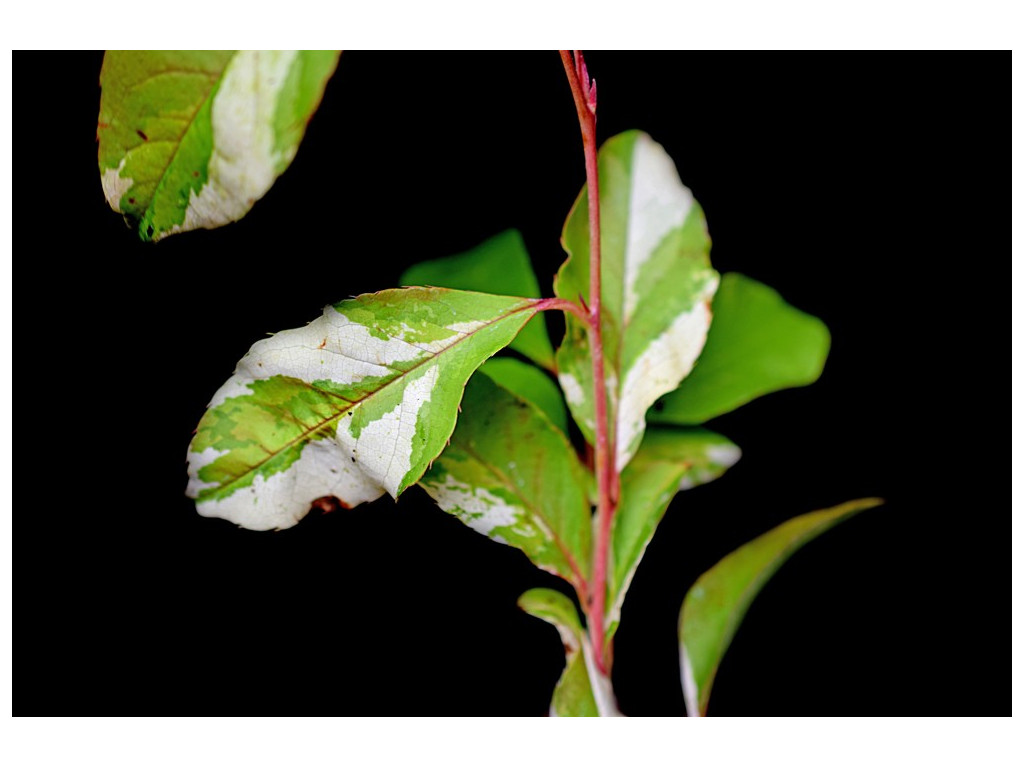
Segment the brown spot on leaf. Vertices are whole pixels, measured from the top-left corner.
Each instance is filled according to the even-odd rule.
[[[129,198],[128,201],[129,204],[135,204],[135,198]]]
[[[311,510],[318,510],[323,514],[327,514],[342,509],[347,509],[351,508],[335,496],[325,496],[315,499],[311,504]]]
[[[192,173],[193,177],[198,178],[200,174],[198,170],[194,170]]]
[[[323,349],[326,347],[328,339],[325,337],[321,343],[318,346],[319,349]]]
[[[141,129],[137,129],[136,132],[139,137],[143,139],[143,141],[149,141],[148,137]]]

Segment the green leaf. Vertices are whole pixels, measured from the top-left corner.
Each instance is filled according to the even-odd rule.
[[[783,389],[811,384],[820,377],[830,345],[830,334],[821,321],[790,306],[770,287],[737,273],[729,273],[724,276],[713,303],[713,320],[705,347],[691,375],[685,379],[679,388],[662,399],[648,416],[652,422],[686,425],[699,424],[730,411],[760,396]]]
[[[536,565],[569,581],[584,595],[591,562],[591,508],[587,496],[587,474],[567,439],[536,407],[516,397],[484,376],[475,376],[467,387],[457,428],[448,445],[419,483],[440,506],[478,532],[522,550]]]
[[[706,430],[661,428],[655,427],[647,430],[640,448],[634,458],[622,473],[619,506],[612,522],[606,622],[606,637],[609,643],[617,630],[622,604],[635,572],[659,524],[676,492],[715,480],[740,459],[740,449],[725,437]]]
[[[406,270],[400,278],[400,285],[428,285],[506,295],[539,298],[541,293],[528,253],[520,233],[515,230],[507,230],[464,253],[418,263]],[[554,370],[554,354],[542,316],[536,316],[509,346],[548,370]]]
[[[787,521],[729,554],[701,576],[686,595],[681,613],[679,625],[682,681],[688,714],[703,716],[706,712],[714,678],[724,655],[751,603],[768,580],[788,558],[805,544],[842,521],[861,511],[880,505],[883,500],[870,498],[853,501],[828,509],[805,514]]]
[[[518,606],[530,615],[540,618],[556,627],[567,646],[575,645],[577,650],[581,647],[578,642],[584,632],[576,607],[565,594],[548,588],[534,588],[522,594],[518,601]]]
[[[136,227],[142,241],[157,240],[175,232],[218,227],[242,218],[290,164],[338,60],[337,51],[107,51],[100,76],[102,90],[97,135],[102,186],[109,205]]]
[[[480,370],[506,389],[538,407],[564,434],[568,434],[568,415],[560,389],[553,379],[535,366],[512,357],[494,357],[485,362]]]
[[[465,383],[479,365],[509,342],[535,312],[536,301],[436,288],[410,288],[363,295],[325,308],[322,316],[304,327],[279,333],[256,343],[237,366],[234,374],[214,396],[189,448],[189,493],[201,515],[225,518],[245,527],[260,530],[293,526],[319,497],[333,496],[349,507],[387,493],[396,496],[418,480],[444,447],[453,430]]]
[[[557,629],[565,649],[566,665],[553,693],[550,710],[551,716],[568,717],[595,717],[602,714],[598,699],[612,710],[603,714],[618,714],[605,678],[595,672],[596,681],[592,681],[586,658],[587,636],[580,624],[576,608],[566,596],[556,591],[543,588],[536,588],[528,591],[519,598],[519,607],[527,613],[551,624]],[[595,698],[594,690],[605,694]]]
[[[633,130],[607,140],[598,156],[601,199],[602,328],[607,387],[609,394],[608,413],[616,445],[616,465],[621,471],[641,444],[647,411],[657,398],[675,389],[689,372],[702,349],[711,319],[710,303],[719,280],[709,261],[710,244],[703,213],[687,188],[683,186],[668,154],[647,135]],[[595,422],[590,354],[585,326],[575,317],[567,314],[565,338],[557,353],[559,376],[570,410],[589,442],[594,442]],[[563,242],[569,256],[556,277],[555,294],[570,301],[589,294],[589,240],[587,190],[585,186],[564,225]]]

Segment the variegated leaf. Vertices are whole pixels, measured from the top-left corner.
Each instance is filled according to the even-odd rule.
[[[601,214],[602,322],[610,421],[616,445],[616,464],[620,470],[626,466],[642,441],[646,411],[660,396],[675,389],[691,369],[704,344],[711,318],[710,304],[719,280],[709,261],[710,244],[703,213],[678,176],[674,165],[661,146],[644,133],[632,131],[611,138],[602,146],[598,157]],[[593,443],[595,428],[591,361],[585,326],[569,314],[565,339],[557,353],[559,378],[572,414],[587,438]],[[555,279],[555,295],[571,300],[589,295],[589,239],[587,190],[585,186],[564,225],[563,243],[569,255]]]
[[[214,228],[242,218],[290,164],[338,60],[337,51],[107,51],[100,77],[102,92],[97,135],[102,186],[109,205],[135,226],[144,242],[195,228]]]
[[[694,716],[706,714],[713,681],[723,657],[751,603],[771,576],[802,546],[839,523],[862,511],[880,505],[882,500],[869,498],[849,502],[829,509],[808,513],[787,521],[734,551],[698,578],[685,597],[679,624],[681,676],[688,715]]]
[[[553,625],[558,631],[565,649],[566,665],[560,678],[556,684],[551,701],[550,715],[561,717],[620,716],[611,687],[610,680],[589,662],[588,637],[580,624],[576,608],[566,596],[556,591],[543,588],[537,588],[528,591],[519,598],[518,604],[522,610]]]
[[[664,396],[647,417],[653,422],[683,425],[696,425],[730,411],[760,396],[783,389],[811,384],[820,377],[830,345],[829,331],[822,321],[787,304],[775,290],[766,285],[737,273],[727,273],[723,278],[712,305],[714,318],[705,346],[692,372],[677,389]]]
[[[263,530],[293,526],[319,497],[332,496],[348,507],[388,493],[395,496],[417,481],[451,436],[465,384],[478,365],[508,343],[535,312],[536,301],[436,288],[409,288],[368,294],[325,308],[321,317],[302,328],[282,332],[256,343],[238,365],[232,378],[215,394],[189,448],[189,491],[201,515],[225,518],[248,528]]]
[[[587,474],[565,436],[535,406],[511,394],[484,375],[476,375],[467,386],[459,421],[450,443],[419,482],[441,507],[475,530],[495,540],[521,549],[537,566],[565,578],[584,596],[591,563],[591,507],[587,497]]]
[[[408,269],[400,278],[400,285],[427,285],[531,298],[540,298],[540,289],[521,235],[517,230],[507,230],[487,240],[469,251],[451,256],[419,262]],[[554,354],[542,316],[537,316],[526,325],[510,346],[546,369],[554,370]]]
[[[706,430],[651,427],[647,430],[640,448],[622,474],[619,506],[612,523],[606,623],[606,637],[610,642],[617,629],[624,599],[640,561],[670,503],[677,492],[714,480],[740,459],[740,449],[725,437]]]

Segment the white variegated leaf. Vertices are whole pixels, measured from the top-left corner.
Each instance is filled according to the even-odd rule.
[[[369,294],[325,308],[322,316],[305,327],[282,332],[254,344],[224,386],[215,394],[190,446],[188,495],[196,500],[200,514],[225,518],[243,526],[260,530],[293,526],[319,497],[331,496],[350,507],[388,492],[395,497],[418,480],[452,434],[464,386],[476,367],[509,342],[536,311],[537,301],[444,289],[409,288]]]
[[[102,90],[97,134],[101,183],[109,205],[137,227],[140,238],[147,241],[194,229],[218,227],[242,218],[290,164],[338,60],[338,51],[111,51],[106,53],[100,79]]]
[[[692,368],[703,347],[711,320],[710,303],[718,284],[718,276],[709,263],[710,242],[701,208],[680,180],[670,156],[646,134],[634,131],[611,138],[600,150],[598,163],[601,198],[602,329],[610,416],[615,443],[617,469],[624,469],[638,448],[644,434],[646,411],[659,397],[675,389]],[[595,432],[593,390],[589,348],[585,327],[574,316],[568,316],[566,336],[557,354],[559,379],[574,417],[588,439],[593,441]],[[569,256],[556,278],[555,291],[559,297],[574,300],[589,293],[589,236],[587,190],[585,186],[565,224],[562,239]]]

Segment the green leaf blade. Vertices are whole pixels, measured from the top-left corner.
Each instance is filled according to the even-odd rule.
[[[535,405],[564,434],[569,434],[568,414],[558,385],[544,372],[535,366],[512,357],[495,357],[487,360],[479,370],[501,386],[519,397]]]
[[[712,307],[714,317],[705,347],[692,372],[677,389],[664,397],[648,416],[652,422],[682,425],[696,425],[733,410],[758,397],[787,388],[809,385],[819,378],[829,351],[830,337],[827,327],[820,320],[789,305],[770,287],[737,273],[724,275]]]
[[[322,316],[304,327],[278,333],[253,345],[224,386],[215,394],[189,448],[189,497],[196,499],[200,515],[221,517],[255,530],[290,527],[305,515],[312,501],[330,495],[349,507],[389,493],[395,497],[421,477],[453,432],[464,385],[479,365],[510,341],[535,311],[535,301],[440,289],[402,289],[369,294],[325,308]]]
[[[591,509],[587,496],[587,474],[565,436],[536,408],[494,383],[488,376],[474,376],[467,387],[459,422],[449,444],[422,478],[420,484],[443,509],[483,535],[522,550],[536,566],[562,577],[584,595],[591,561]]]
[[[710,304],[719,279],[709,262],[710,242],[702,210],[681,182],[674,165],[662,147],[645,134],[633,131],[610,138],[601,148],[598,158],[601,191],[602,330],[611,426],[615,434],[617,468],[623,470],[640,445],[646,425],[645,412],[661,396],[677,388],[700,354],[711,321]],[[589,441],[593,442],[595,430],[592,375],[586,329],[579,320],[569,315],[565,339],[556,354],[561,385],[574,418]],[[563,232],[563,243],[569,255],[555,279],[555,294],[564,299],[586,298],[589,290],[589,233],[586,186],[568,216]]]
[[[654,427],[648,429],[640,448],[622,474],[619,507],[612,522],[611,535],[611,556],[606,603],[609,607],[606,619],[606,637],[610,643],[617,629],[623,602],[637,568],[660,522],[677,492],[715,480],[740,459],[740,449],[725,437],[706,430],[694,429],[670,429]]]
[[[108,204],[136,226],[141,240],[158,240],[170,234],[198,228],[213,228],[242,218],[291,162],[338,58],[335,51],[107,51],[101,73],[102,92],[97,132],[101,180]]]
[[[503,295],[512,295],[530,298],[541,298],[540,289],[527,251],[521,235],[517,230],[508,230],[491,238],[472,249],[463,253],[418,263],[406,270],[400,278],[400,285],[427,285]],[[537,316],[528,323],[510,346],[548,371],[554,369],[554,353],[542,316]]]
[[[884,503],[879,499],[862,499],[796,517],[780,525],[729,554],[701,576],[686,595],[680,617],[679,627],[682,680],[687,709],[690,715],[705,715],[714,678],[723,657],[751,603],[771,576],[801,547],[834,526],[860,512]]]

